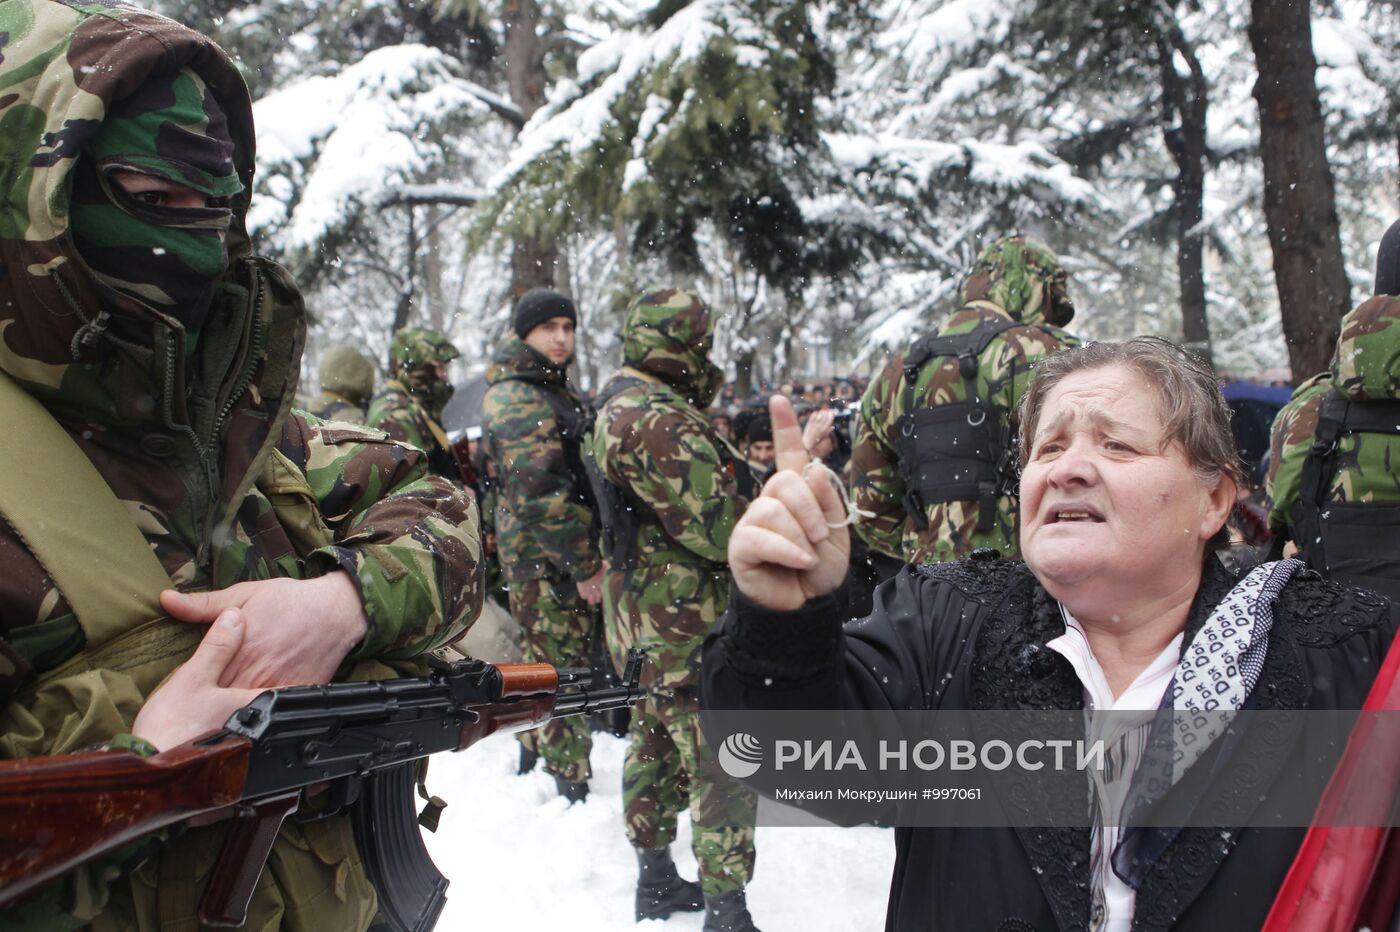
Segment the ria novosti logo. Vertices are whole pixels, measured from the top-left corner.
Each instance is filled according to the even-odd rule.
[[[740,732],[732,734],[724,740],[717,753],[718,760],[725,773],[735,779],[744,779],[752,776],[760,769],[763,758],[762,746],[758,739],[747,733]]]

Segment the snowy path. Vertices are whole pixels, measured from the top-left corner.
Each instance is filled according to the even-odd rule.
[[[435,757],[430,770],[430,790],[448,801],[438,834],[425,836],[437,865],[452,882],[438,932],[515,928],[524,932],[619,932],[698,932],[702,922],[699,912],[636,925],[632,916],[636,865],[622,830],[620,788],[624,740],[595,734],[593,791],[585,803],[569,809],[541,768],[523,778],[514,775],[518,747],[512,738],[493,737],[465,753]],[[862,932],[882,929],[893,860],[892,832],[868,827],[856,829],[759,827],[757,835],[757,868],[747,899],[762,932]],[[680,842],[672,847],[683,876],[695,877],[695,862],[689,851],[689,825],[683,817]]]

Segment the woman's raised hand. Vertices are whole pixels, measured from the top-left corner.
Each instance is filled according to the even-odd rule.
[[[850,543],[848,527],[830,527],[843,522],[847,511],[834,475],[819,461],[810,460],[791,402],[783,395],[773,395],[769,403],[777,470],[734,528],[728,548],[729,565],[738,589],[751,601],[773,610],[795,610],[811,599],[834,591],[844,579],[849,565]]]

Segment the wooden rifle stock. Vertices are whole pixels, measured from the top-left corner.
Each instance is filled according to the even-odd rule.
[[[86,862],[166,827],[238,804],[243,790],[251,746],[249,739],[216,733],[146,759],[130,753],[88,752],[30,760],[0,762],[0,903],[6,903]]]

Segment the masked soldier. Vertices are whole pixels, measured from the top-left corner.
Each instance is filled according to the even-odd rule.
[[[571,299],[549,289],[534,289],[520,299],[513,312],[514,337],[503,344],[487,373],[488,388],[483,401],[484,449],[497,471],[495,518],[499,559],[509,586],[510,610],[524,634],[527,659],[568,667],[588,666],[595,606],[601,599],[602,565],[592,527],[594,510],[579,447],[592,415],[566,374],[573,359],[577,312]],[[564,797],[574,802],[587,797],[591,743],[587,722],[575,717],[551,722],[539,732],[535,745]]]
[[[909,562],[942,561],[966,558],[976,548],[995,548],[1008,557],[1019,553],[1014,457],[1017,408],[1036,360],[1078,341],[1060,328],[1074,317],[1064,269],[1049,248],[1029,238],[1009,235],[984,249],[961,287],[962,306],[935,332],[915,342],[906,353],[896,355],[865,392],[850,466],[854,504],[865,514],[855,529],[872,550]]]
[[[311,421],[291,410],[306,325],[302,299],[284,269],[252,254],[245,224],[254,165],[251,101],[235,66],[211,40],[162,17],[125,5],[0,0],[0,111],[9,181],[0,190],[0,420],[27,439],[0,452],[0,755],[13,760],[91,749],[148,755],[215,729],[263,688],[388,675],[384,661],[414,657],[462,631],[480,609],[479,542],[470,498],[425,472],[422,454],[360,427]],[[227,821],[128,846],[41,888],[0,913],[7,928],[193,929],[193,913],[231,823]],[[379,902],[345,814],[311,822],[285,821],[252,898],[249,929],[366,929]]]
[[[1274,420],[1267,488],[1272,505],[1269,518],[1279,546],[1292,539],[1309,566],[1340,582],[1374,590],[1400,600],[1400,482],[1396,476],[1400,457],[1400,297],[1374,296],[1344,317],[1330,370],[1304,382]]]
[[[461,354],[442,334],[423,328],[404,328],[395,333],[390,346],[390,379],[372,400],[367,417],[368,424],[387,433],[391,439],[414,445],[428,454],[429,470],[438,475],[460,482],[461,474],[452,456],[450,444],[441,425],[442,413],[454,391],[447,365]]]
[[[636,903],[638,921],[700,907],[694,886],[678,877],[669,851],[679,811],[689,805],[708,930],[753,930],[743,891],[753,872],[755,797],[726,778],[701,735],[696,694],[700,645],[728,600],[727,547],[731,530],[754,493],[754,480],[740,452],[717,434],[704,412],[723,383],[723,372],[709,361],[715,318],[696,295],[669,289],[642,295],[630,305],[623,331],[623,368],[602,390],[591,445],[608,570],[603,584],[609,643],[617,660],[630,647],[644,648],[650,658],[642,677],[648,696],[635,708],[624,770],[623,801],[627,835],[637,851],[641,870]]]
[[[357,350],[349,346],[339,346],[326,351],[319,370],[320,394],[308,404],[306,410],[325,420],[334,420],[350,423],[364,423],[368,404],[373,393],[375,376],[374,364]]]

